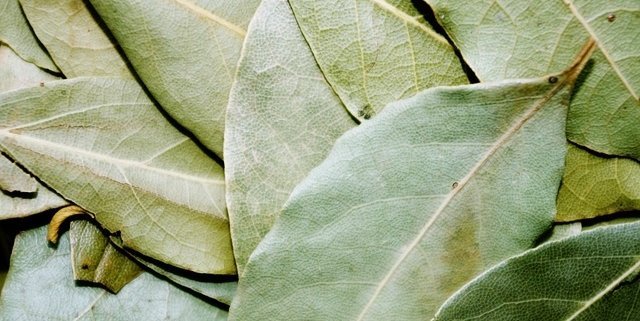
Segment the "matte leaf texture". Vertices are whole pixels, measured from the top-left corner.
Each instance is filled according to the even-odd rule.
[[[473,320],[498,321],[502,320],[537,321],[568,321],[637,320],[640,310],[638,299],[640,283],[636,276],[640,270],[640,223],[634,223],[601,228],[556,242],[552,242],[504,262],[479,277],[450,298],[437,314],[434,321]]]
[[[98,228],[94,226],[92,222],[84,220],[77,220],[70,222],[69,235],[71,250],[72,269],[75,280],[91,282],[100,284],[113,293],[117,293],[126,285],[137,277],[143,270],[133,261],[114,247]]]
[[[602,157],[574,145],[570,144],[567,159],[567,165],[558,197],[556,220],[565,222],[595,217],[625,211],[640,210],[640,163],[631,159],[615,157]]]
[[[42,47],[33,33],[20,7],[18,0],[3,0],[0,4],[0,42],[7,44],[23,59],[28,62],[34,63],[38,66],[56,72],[60,71],[51,59],[46,51]]]
[[[508,0],[504,1],[480,0],[464,1],[426,0],[433,8],[437,17],[461,52],[465,60],[475,72],[480,80],[485,81],[517,77],[528,77],[560,70],[568,63],[588,36],[594,39],[598,48],[593,57],[593,62],[573,97],[568,117],[567,134],[571,141],[602,153],[640,158],[640,86],[640,1],[634,0],[605,1],[593,0],[558,0],[530,1]]]
[[[532,246],[536,240],[551,224],[555,210],[555,195],[560,182],[565,152],[564,122],[572,84],[589,54],[586,50],[575,66],[564,73],[537,79],[429,89],[409,99],[388,105],[376,118],[348,132],[338,140],[327,159],[296,187],[275,225],[251,256],[230,311],[231,320],[254,320],[266,315],[275,320],[423,320],[432,316],[449,295],[485,269]]]
[[[84,76],[115,76],[129,78],[133,77],[128,69],[127,65],[109,37],[92,15],[86,2],[82,0],[59,0],[55,1],[43,0],[20,0],[23,10],[35,32],[64,74],[69,78]]]
[[[156,108],[135,81],[112,78],[76,78],[74,79],[48,83],[44,86],[8,92],[0,95],[0,149],[65,197],[95,215],[98,222],[111,232],[118,233],[126,246],[145,255],[185,269],[203,273],[234,274],[235,269],[224,200],[224,185],[222,168],[189,139],[173,127]]]
[[[9,193],[18,193],[33,194],[37,193],[39,183],[35,179],[18,167],[15,163],[3,156],[0,156],[0,180],[0,190]]]
[[[11,195],[0,192],[0,220],[30,216],[48,210],[64,206],[68,204],[68,202],[53,191],[41,185],[40,184],[36,194],[24,195]]]
[[[380,111],[387,103],[412,96],[424,89],[439,85],[451,85],[468,83],[460,63],[446,39],[431,29],[410,1],[402,0],[367,0],[341,1],[289,0],[291,6],[302,31],[312,50],[318,63],[326,78],[353,116],[361,120],[368,119]]]
[[[222,158],[225,113],[229,92],[236,70],[236,66],[246,31],[246,25],[260,1],[256,0],[233,1],[233,6],[226,0],[214,0],[195,2],[184,0],[165,0],[157,1],[152,5],[142,0],[106,1],[90,0],[119,43],[138,74],[154,97],[167,112],[183,126],[192,132],[198,140]]]
[[[40,83],[59,79],[60,78],[47,72],[39,68],[35,65],[27,62],[20,58],[13,50],[6,46],[0,44],[0,92],[2,92],[36,85]]]
[[[159,279],[148,273],[143,273],[117,295],[112,294],[101,288],[76,286],[71,274],[69,240],[68,235],[63,235],[57,248],[47,248],[45,237],[47,227],[41,227],[23,232],[16,238],[10,271],[0,297],[0,319],[8,321],[39,320],[154,320],[226,320],[226,312],[186,293],[166,282]]]
[[[285,0],[264,0],[249,27],[242,55],[239,62],[237,77],[230,94],[225,131],[225,176],[227,183],[227,204],[237,266],[240,276],[249,256],[263,237],[269,230],[292,190],[309,172],[325,158],[336,139],[356,124],[326,81],[300,31],[289,6]]]

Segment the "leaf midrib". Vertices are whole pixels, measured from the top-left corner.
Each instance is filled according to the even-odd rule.
[[[172,0],[177,4],[185,8],[199,16],[206,18],[241,36],[243,39],[246,35],[246,30],[243,28],[197,5],[191,2],[184,0]]]

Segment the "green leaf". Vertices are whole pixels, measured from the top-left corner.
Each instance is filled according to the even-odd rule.
[[[137,73],[155,98],[165,110],[183,126],[192,132],[198,140],[222,158],[224,122],[229,92],[235,74],[237,62],[245,35],[246,25],[260,1],[256,0],[233,1],[233,5],[228,5],[230,1],[216,0],[202,1],[195,3],[185,0],[163,0],[154,2],[152,6],[148,2],[131,0],[117,1],[99,1],[90,1],[122,47]],[[210,6],[214,11],[207,10]]]
[[[567,165],[560,190],[558,195],[556,220],[564,222],[596,217],[623,211],[640,210],[640,163],[631,159],[598,155],[570,144],[566,162]]]
[[[239,284],[238,293],[232,304],[230,318],[234,320],[254,320],[266,315],[279,320],[301,319],[308,320],[423,320],[432,316],[445,299],[461,286],[487,268],[530,247],[551,224],[555,210],[555,198],[563,167],[565,151],[564,123],[571,87],[588,55],[588,51],[578,59],[579,64],[565,73],[537,79],[429,89],[409,99],[388,105],[376,118],[348,132],[339,139],[327,159],[296,187],[274,227],[252,255]]]
[[[233,274],[235,270],[224,200],[224,184],[222,168],[198,148],[195,143],[175,129],[156,108],[135,81],[112,78],[73,78],[75,79],[47,83],[45,87],[36,87],[0,94],[0,149],[65,197],[95,215],[98,222],[112,233],[119,232],[125,246],[168,264],[202,273]]]
[[[64,206],[68,204],[68,202],[60,196],[46,187],[39,184],[38,189],[36,194],[24,195],[10,195],[0,192],[0,220],[15,218],[24,217],[40,213],[47,210]]]
[[[71,256],[73,273],[75,280],[97,283],[102,285],[113,293],[117,293],[127,284],[136,278],[142,271],[138,265],[124,254],[114,247],[98,228],[94,226],[92,222],[84,220],[78,220],[70,222],[69,235],[71,247]]]
[[[227,199],[236,261],[240,276],[250,255],[264,235],[268,232],[293,188],[307,175],[309,171],[323,160],[338,137],[356,124],[324,78],[314,59],[312,54],[299,29],[288,4],[283,0],[264,0],[249,27],[238,69],[238,73],[230,95],[225,132],[225,175],[227,182]]]
[[[1,190],[10,194],[14,193],[33,194],[37,193],[39,185],[36,180],[32,176],[25,172],[13,162],[0,154],[0,178],[0,190]]]
[[[559,70],[569,63],[581,44],[590,36],[594,39],[598,48],[593,56],[593,60],[572,99],[568,117],[567,134],[571,141],[602,153],[640,158],[640,99],[640,32],[640,2],[636,0],[602,1],[576,0],[531,1],[509,0],[499,2],[487,0],[458,1],[426,0],[434,9],[436,16],[459,48],[465,60],[475,72],[480,80],[485,81],[517,77],[528,77]]]
[[[25,61],[18,56],[13,50],[6,46],[0,44],[0,92],[3,92],[20,88],[28,87],[37,85],[37,84],[59,79],[59,78],[39,68],[35,65]]]
[[[68,236],[64,234],[57,249],[46,247],[46,226],[22,232],[16,239],[12,256],[10,271],[0,298],[1,320],[161,320],[226,320],[226,312],[179,289],[147,273],[141,275],[115,295],[100,288],[76,286],[71,273],[69,243]]]
[[[34,63],[38,66],[55,72],[59,71],[54,63],[40,44],[30,28],[29,24],[24,15],[17,0],[6,0],[0,3],[0,42],[7,44],[23,59],[28,62]]]
[[[23,9],[25,14],[38,37],[67,78],[83,76],[115,76],[129,78],[133,78],[125,62],[112,41],[92,15],[84,0],[61,0],[57,1],[39,0],[20,0]]]
[[[640,224],[635,223],[597,229],[556,242],[552,242],[501,263],[466,286],[447,301],[434,319],[438,321],[459,320],[498,321],[503,320],[542,321],[635,320],[639,314],[638,295],[640,291],[640,281],[636,280],[640,267]]]
[[[423,21],[422,16],[410,1],[388,0],[325,1],[305,0],[289,0],[291,6],[302,31],[312,50],[318,63],[326,78],[353,116],[361,120],[369,118],[380,111],[389,102],[412,96],[424,89],[439,85],[451,85],[468,83],[459,61],[446,39],[435,32]]]

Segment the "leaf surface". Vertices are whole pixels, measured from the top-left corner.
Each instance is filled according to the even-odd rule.
[[[640,270],[640,223],[601,228],[559,241],[549,243],[508,260],[493,268],[463,288],[447,301],[434,319],[435,321],[460,320],[496,321],[509,320],[587,321],[592,320],[635,320],[640,313],[638,298],[640,291],[640,283],[637,279],[637,275]]]
[[[38,188],[38,184],[36,180],[10,160],[3,156],[0,156],[0,180],[0,189],[5,192],[10,193],[16,193],[33,194],[37,193]]]
[[[553,75],[550,83],[547,78],[429,89],[409,99],[388,105],[376,118],[348,132],[339,139],[327,159],[317,167],[295,188],[279,219],[252,255],[239,284],[238,293],[231,307],[230,320],[253,320],[264,314],[282,320],[423,320],[432,316],[445,299],[461,286],[493,264],[529,248],[550,225],[555,211],[555,195],[560,182],[565,151],[564,124],[571,86],[581,68],[580,63],[565,73]],[[578,61],[583,64],[589,55],[587,50]]]
[[[262,3],[250,25],[238,68],[238,73],[230,94],[225,132],[225,177],[227,181],[227,201],[236,261],[240,275],[249,256],[263,237],[269,230],[293,188],[307,175],[310,170],[322,161],[337,138],[356,124],[326,81],[300,31],[289,6],[284,0],[269,0]]]
[[[616,157],[602,157],[570,143],[566,163],[566,168],[561,187],[558,195],[556,220],[564,222],[590,218],[625,211],[640,210],[640,163],[632,159]]]
[[[259,4],[259,0],[234,1],[230,6],[228,1],[217,0],[203,1],[195,3],[187,0],[165,0],[157,1],[152,5],[145,1],[136,0],[116,1],[97,1],[90,1],[98,13],[112,32],[140,77],[154,97],[167,112],[183,126],[192,132],[198,140],[222,158],[223,138],[225,114],[229,92],[236,70],[236,65],[245,35],[246,24]],[[211,8],[216,11],[210,11],[206,9]]]
[[[0,92],[2,92],[27,87],[34,86],[42,82],[50,81],[59,79],[60,78],[45,71],[34,64],[27,62],[22,59],[10,48],[4,45],[0,45]]]
[[[67,198],[95,215],[100,224],[113,233],[120,232],[124,245],[158,260],[186,269],[204,273],[231,274],[235,271],[224,198],[224,184],[222,168],[204,153],[187,137],[174,128],[160,113],[135,81],[112,78],[73,78],[75,79],[47,83],[45,87],[28,88],[0,95],[0,148],[47,184]]]
[[[75,280],[97,283],[102,285],[113,293],[117,293],[126,285],[137,277],[143,270],[133,261],[114,247],[98,228],[89,221],[85,220],[70,221],[69,236],[71,247],[71,257],[73,274]]]
[[[69,237],[63,234],[59,246],[55,249],[46,246],[46,226],[23,232],[17,236],[12,256],[10,271],[0,297],[1,320],[129,320],[226,320],[226,312],[195,297],[148,273],[143,273],[115,296],[105,290],[93,287],[76,286],[72,277],[70,262]]]
[[[7,44],[25,61],[33,63],[42,68],[56,72],[60,71],[51,59],[46,51],[42,47],[33,33],[28,22],[21,9],[18,0],[5,0],[0,5],[0,42]]]
[[[317,1],[311,0],[289,0],[300,27],[314,54],[316,59],[326,78],[353,116],[361,120],[368,119],[380,111],[389,102],[412,96],[424,89],[439,85],[464,84],[468,82],[453,49],[445,39],[430,28],[410,1],[394,0]]]
[[[67,78],[83,76],[109,76],[129,78],[133,78],[123,58],[117,50],[115,45],[93,16],[86,2],[81,0],[62,0],[58,1],[38,0],[20,0],[23,9],[25,14],[38,37]]]
[[[437,17],[461,52],[464,58],[482,82],[517,77],[528,77],[560,70],[569,63],[584,41],[591,36],[596,41],[597,49],[592,58],[593,62],[588,68],[572,100],[568,116],[567,133],[569,139],[578,144],[602,153],[640,158],[640,92],[640,32],[640,2],[636,0],[606,1],[591,0],[505,1],[475,0],[462,2],[439,0],[426,0],[432,7]]]

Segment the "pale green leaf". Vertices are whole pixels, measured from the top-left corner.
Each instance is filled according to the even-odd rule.
[[[82,0],[20,0],[24,12],[39,39],[47,49],[53,59],[67,78],[83,76],[113,76],[133,78],[124,60],[109,37],[92,15],[86,2]]]
[[[0,92],[3,92],[20,88],[33,86],[45,82],[60,79],[33,64],[25,61],[18,56],[11,48],[0,44]]]
[[[640,281],[636,279],[640,268],[640,224],[634,223],[610,227],[601,228],[556,242],[552,242],[508,260],[485,273],[451,297],[438,313],[434,320],[441,321],[457,320],[498,321],[504,320],[533,321],[568,321],[637,320],[640,310],[638,293],[640,293]]]
[[[4,0],[0,2],[0,42],[7,44],[25,61],[33,63],[42,68],[56,72],[58,72],[58,69],[45,50],[41,46],[33,32],[20,7],[18,0]]]
[[[293,188],[307,175],[310,170],[322,161],[337,138],[344,132],[356,124],[324,78],[314,59],[312,54],[299,29],[286,0],[264,0],[249,27],[247,37],[239,63],[237,77],[230,94],[225,132],[225,174],[227,182],[227,199],[236,261],[240,275],[249,256],[262,238],[269,230]]]
[[[204,273],[233,274],[235,270],[224,200],[224,182],[222,168],[198,148],[195,143],[175,129],[156,108],[135,81],[112,78],[76,78],[69,80],[50,82],[45,86],[13,91],[0,95],[0,149],[62,195],[95,215],[100,224],[113,233],[119,232],[125,246],[161,261],[186,269]]]
[[[84,220],[77,220],[70,222],[69,235],[71,250],[72,269],[75,280],[97,283],[102,285],[113,293],[117,293],[126,285],[137,277],[142,271],[140,267],[133,261],[114,247],[98,228],[94,226],[92,222]]]
[[[605,1],[595,0],[556,0],[534,1],[508,0],[503,1],[483,0],[457,1],[437,0],[426,0],[433,8],[437,17],[460,50],[465,60],[475,72],[480,80],[487,81],[518,77],[528,77],[560,70],[569,62],[587,38],[593,37],[598,48],[593,57],[593,61],[572,99],[568,117],[567,134],[571,141],[602,153],[640,158],[640,38],[640,1],[634,0]]]
[[[338,140],[327,159],[296,187],[274,227],[252,255],[239,283],[238,293],[232,304],[230,318],[234,320],[255,320],[266,315],[279,320],[426,320],[457,289],[487,268],[530,247],[551,224],[555,210],[555,195],[560,182],[565,152],[564,122],[572,84],[580,69],[579,64],[566,73],[535,79],[429,89],[409,99],[388,105],[376,118],[348,132]],[[581,63],[586,62],[586,55],[579,58]]]
[[[235,277],[214,275],[207,275],[192,273],[187,271],[179,270],[151,260],[135,252],[127,251],[130,256],[149,270],[150,270],[183,288],[187,289],[213,299],[229,306],[236,292],[237,286],[237,280]]]
[[[640,210],[640,163],[631,159],[598,155],[570,144],[566,162],[566,169],[558,196],[557,205],[558,212],[556,216],[556,221],[571,221],[595,217],[625,211]]]
[[[228,8],[222,10],[229,1],[223,0],[202,1],[203,5],[186,0],[160,0],[153,3],[138,0],[106,1],[90,0],[94,7],[118,41],[137,73],[160,105],[179,123],[193,133],[199,141],[222,158],[224,122],[229,92],[236,71],[236,67],[246,30],[246,24],[260,2],[259,0],[246,0],[236,1]],[[218,11],[208,11],[204,7],[218,9]],[[228,12],[231,7],[236,12]]]
[[[226,320],[226,312],[179,289],[147,273],[141,275],[115,295],[103,289],[92,287],[76,286],[71,273],[69,242],[67,235],[63,235],[57,248],[48,248],[46,240],[46,226],[20,233],[16,239],[12,256],[10,271],[0,298],[0,319],[8,321],[39,320],[141,320],[194,320]]]
[[[576,235],[582,232],[582,224],[579,222],[572,222],[574,223],[558,224],[554,225],[550,235],[546,242],[550,242],[555,241]]]
[[[39,184],[38,185],[38,189],[36,194],[26,195],[10,195],[0,192],[0,220],[14,218],[24,217],[36,214],[48,210],[64,206],[68,204],[68,202],[60,196],[48,188]]]
[[[0,190],[9,193],[13,193],[36,194],[38,190],[39,185],[36,180],[32,176],[25,172],[16,164],[2,155],[0,155]]]
[[[289,0],[291,6],[302,31],[312,50],[318,63],[326,78],[353,116],[361,120],[369,118],[380,111],[389,102],[412,96],[424,89],[439,85],[448,85],[468,83],[459,61],[446,39],[435,32],[425,23],[422,16],[409,0],[367,0],[341,1]]]

